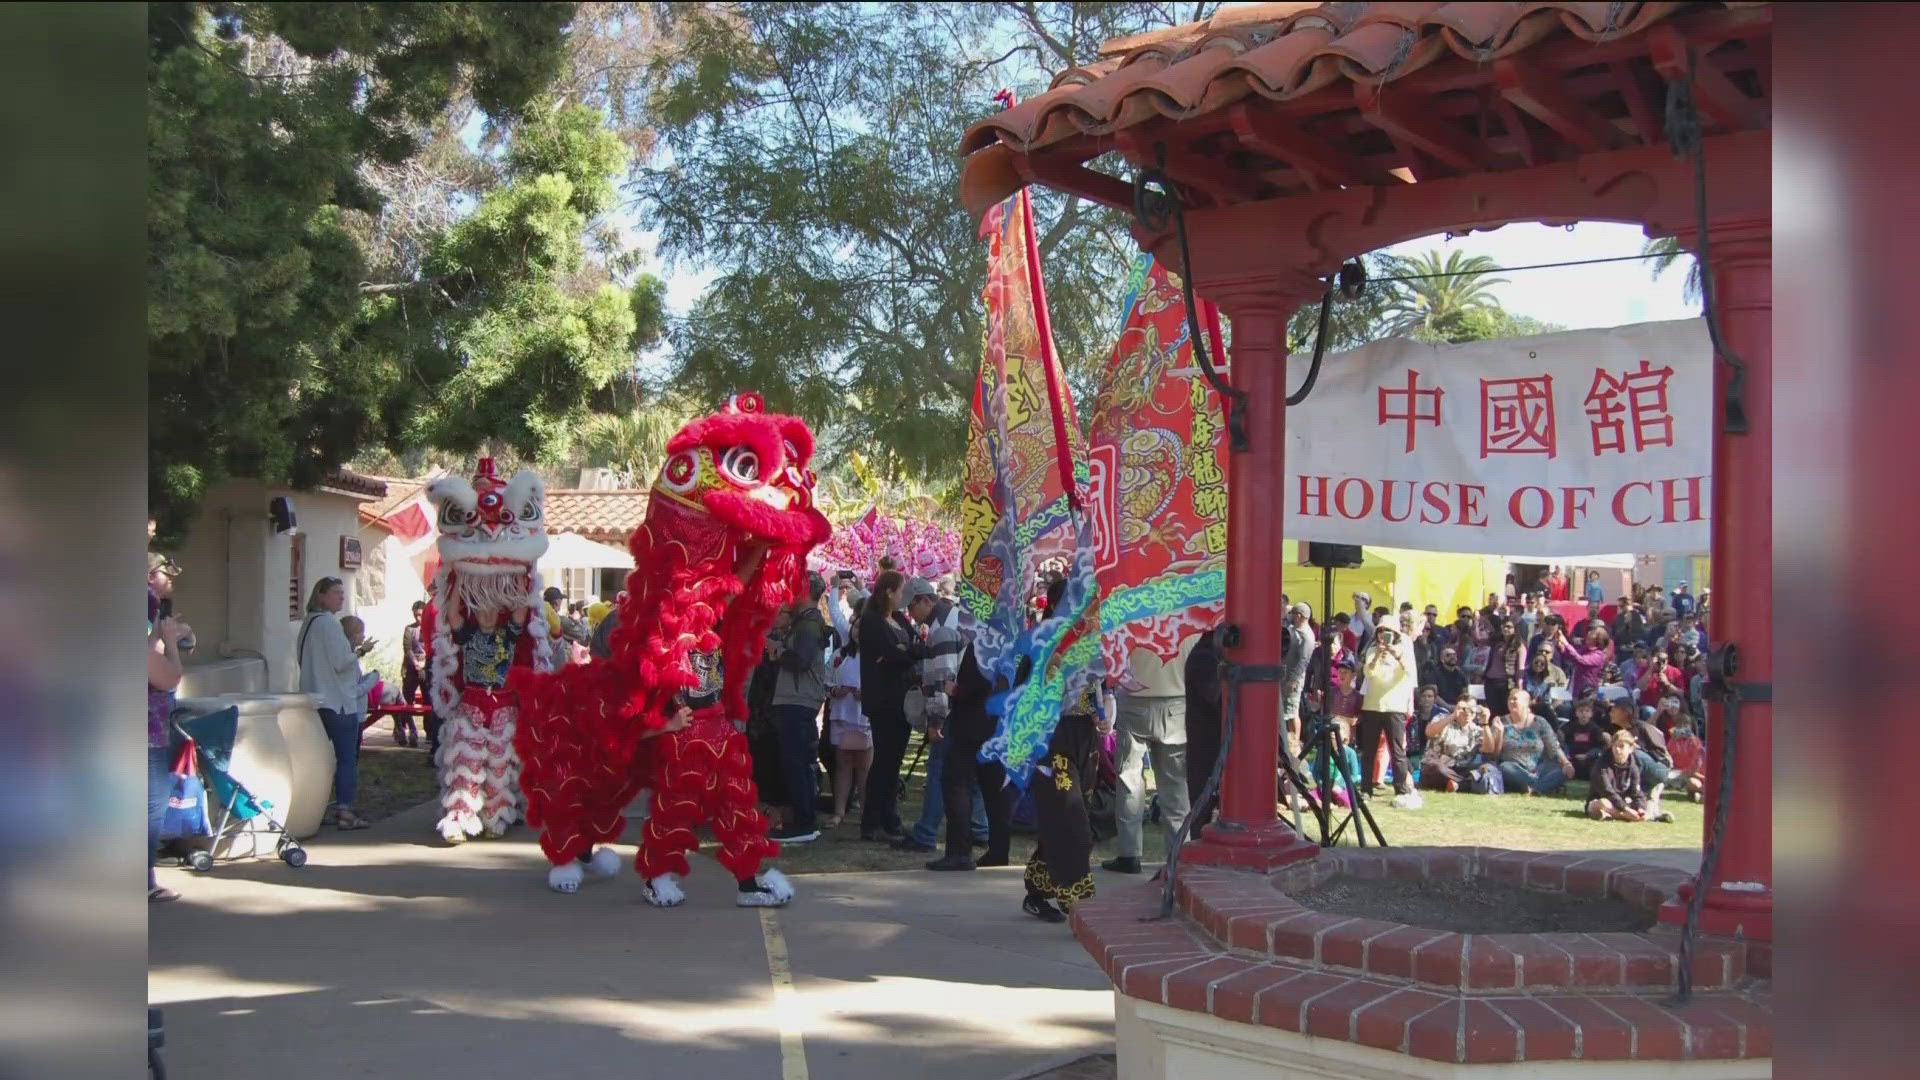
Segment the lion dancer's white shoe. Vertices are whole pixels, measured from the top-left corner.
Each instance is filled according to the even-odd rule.
[[[768,868],[754,878],[741,880],[735,904],[742,907],[783,907],[791,902],[795,894],[792,884],[780,871]]]
[[[657,876],[646,883],[644,895],[648,903],[656,907],[675,907],[685,902],[686,897],[679,885],[679,875],[671,873]]]
[[[618,874],[621,864],[620,856],[611,847],[602,847],[595,850],[590,857],[574,860],[564,864],[551,867],[548,876],[549,887],[557,892],[568,894],[576,892],[585,880],[606,880]]]

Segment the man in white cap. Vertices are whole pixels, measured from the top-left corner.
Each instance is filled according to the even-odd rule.
[[[1300,750],[1300,717],[1302,698],[1311,660],[1317,646],[1310,628],[1311,610],[1308,604],[1301,602],[1292,605],[1287,611],[1281,683],[1283,724],[1285,728],[1286,746],[1291,756],[1298,757]]]
[[[1358,640],[1364,642],[1371,631],[1374,621],[1371,614],[1372,600],[1370,593],[1357,591],[1352,594],[1354,608],[1351,618],[1351,629]]]

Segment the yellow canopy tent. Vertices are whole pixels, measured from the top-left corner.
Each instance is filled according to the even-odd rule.
[[[1352,593],[1363,590],[1372,596],[1375,605],[1396,609],[1403,600],[1421,607],[1432,603],[1440,609],[1443,621],[1450,622],[1454,611],[1461,606],[1481,607],[1489,593],[1503,589],[1506,564],[1497,556],[1435,552],[1382,547],[1364,547],[1361,567],[1333,570],[1333,610],[1350,610]],[[1289,558],[1283,574],[1285,590],[1294,601],[1306,601],[1313,607],[1316,621],[1323,621],[1323,570],[1298,565],[1298,545],[1288,541],[1284,548]]]
[[[1408,600],[1419,606],[1433,604],[1439,608],[1444,621],[1451,622],[1453,614],[1460,606],[1481,607],[1489,594],[1503,591],[1506,569],[1504,560],[1498,556],[1422,551],[1392,548],[1368,549],[1399,565],[1397,600]]]

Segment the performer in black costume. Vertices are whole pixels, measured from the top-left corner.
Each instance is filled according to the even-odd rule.
[[[1026,867],[1024,911],[1046,922],[1065,922],[1070,904],[1093,897],[1096,886],[1089,870],[1093,840],[1087,805],[1087,778],[1091,776],[1097,751],[1098,685],[1092,685],[1064,707],[1044,758],[1036,764],[1031,779],[1040,842]],[[1064,594],[1065,581],[1055,581],[1048,589],[1046,612],[1050,615]],[[1024,681],[1031,669],[1023,663],[1019,678]]]

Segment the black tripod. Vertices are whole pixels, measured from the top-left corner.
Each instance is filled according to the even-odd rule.
[[[1294,759],[1283,751],[1282,768],[1288,782],[1308,799],[1320,827],[1319,843],[1324,847],[1335,847],[1349,826],[1353,826],[1356,843],[1362,847],[1368,846],[1367,833],[1369,829],[1378,847],[1388,846],[1355,776],[1345,767],[1346,742],[1337,725],[1325,714],[1312,717],[1303,740],[1303,755],[1310,756],[1317,751],[1325,765],[1314,784],[1310,785]],[[1349,803],[1343,817],[1335,821],[1333,797],[1336,771]]]
[[[1310,784],[1283,740],[1281,766],[1284,782],[1292,784],[1295,794],[1307,799],[1321,828],[1319,842],[1323,847],[1333,847],[1351,824],[1359,846],[1367,846],[1366,830],[1355,824],[1356,814],[1371,831],[1379,847],[1388,845],[1360,790],[1358,780],[1345,767],[1346,742],[1328,709],[1332,691],[1331,646],[1334,630],[1331,622],[1333,569],[1322,565],[1323,582],[1322,641],[1312,665],[1319,690],[1319,707],[1313,717],[1303,719],[1302,757],[1309,757],[1317,750],[1328,767],[1321,770],[1317,784]],[[1336,769],[1347,794],[1349,805],[1344,817],[1335,823],[1332,799]]]

